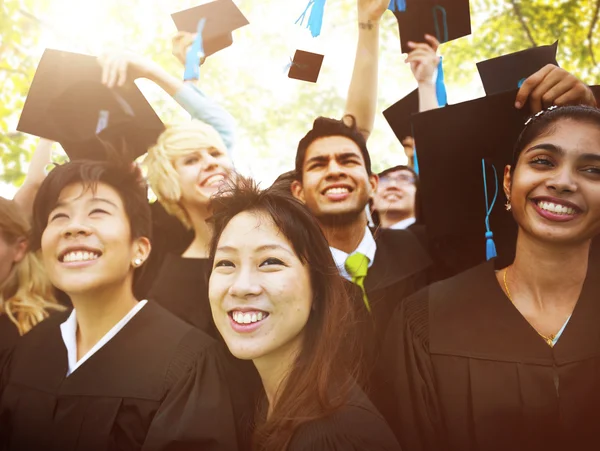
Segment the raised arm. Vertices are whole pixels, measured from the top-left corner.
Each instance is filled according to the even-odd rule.
[[[194,118],[211,125],[221,136],[228,150],[232,150],[234,145],[235,127],[235,121],[229,113],[215,101],[207,96],[198,88],[191,83],[186,83],[167,72],[152,60],[130,52],[120,52],[100,56],[99,61],[103,69],[102,82],[110,88],[123,85],[129,80],[140,78],[147,78],[155,83],[171,96]]]
[[[408,45],[413,49],[408,55],[406,62],[410,64],[412,72],[418,84],[419,102],[419,112],[435,109],[439,107],[436,91],[436,81],[438,66],[440,59],[436,52],[439,46],[439,43],[436,38],[430,35],[425,35],[426,43],[421,43],[409,42]]]
[[[33,203],[40,186],[46,177],[46,166],[51,163],[52,149],[54,142],[41,137],[33,154],[25,180],[23,184],[14,196],[14,200],[20,207],[27,217],[31,217],[33,212]]]
[[[389,4],[389,0],[357,0],[359,34],[354,67],[346,104],[345,114],[350,114],[354,116],[359,129],[367,140],[373,128],[376,111],[378,80],[379,42],[379,33],[380,21]]]

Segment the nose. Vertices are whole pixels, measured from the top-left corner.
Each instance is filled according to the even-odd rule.
[[[555,172],[552,177],[547,180],[546,185],[549,190],[555,191],[559,193],[564,193],[575,192],[577,189],[577,185],[575,181],[569,168],[561,168],[561,170]]]
[[[343,166],[338,163],[335,159],[331,159],[329,162],[328,166],[327,177],[330,178],[335,178],[342,177],[346,175],[344,171]]]
[[[202,169],[204,171],[208,171],[213,170],[219,166],[219,162],[218,159],[209,153],[208,152],[205,156],[204,154]]]
[[[62,236],[66,238],[71,238],[79,236],[89,236],[91,233],[91,229],[80,221],[75,218],[67,223],[62,231]]]
[[[234,297],[239,298],[247,298],[259,295],[262,291],[260,284],[256,282],[257,278],[251,269],[242,267],[237,271],[232,284],[229,289],[229,294]]]

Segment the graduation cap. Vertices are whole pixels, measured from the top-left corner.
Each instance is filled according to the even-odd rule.
[[[421,213],[430,239],[437,247],[437,252],[448,266],[453,266],[453,273],[464,270],[486,260],[486,238],[494,240],[498,256],[497,262],[501,265],[510,264],[514,255],[517,226],[511,214],[504,209],[503,175],[505,166],[512,163],[513,149],[526,120],[526,113],[513,107],[517,90],[507,92],[421,113],[412,117],[413,129],[419,152]],[[487,232],[493,232],[493,237],[488,236]]]
[[[520,87],[523,81],[536,72],[548,64],[558,65],[556,58],[558,40],[554,44],[536,47],[510,54],[483,61],[477,63],[477,67],[487,96]]]
[[[132,160],[145,153],[150,146],[154,144],[164,129],[164,125],[133,81],[122,87],[110,89],[101,83],[102,71],[96,57],[50,49],[46,49],[38,66],[16,130],[60,142],[71,159],[89,158],[94,159],[104,159],[108,157],[105,153],[106,147],[101,141],[106,141],[121,152],[122,157]]]
[[[394,10],[399,25],[402,53],[408,53],[412,50],[408,45],[408,41],[423,42],[425,34],[435,35],[440,43],[451,41],[471,34],[470,8],[469,0],[406,0],[406,11]]]
[[[289,67],[288,77],[291,78],[309,82],[316,83],[323,63],[324,55],[309,52],[300,50],[296,50],[293,60],[290,63],[290,69]]]
[[[174,13],[171,16],[178,30],[196,34],[199,22],[202,18],[206,18],[206,24],[203,31],[203,43],[205,56],[209,56],[233,44],[232,32],[250,23],[232,0],[214,0],[214,1],[181,11]]]
[[[409,136],[413,136],[411,120],[411,116],[419,112],[419,100],[418,89],[416,89],[390,107],[383,111],[383,115],[398,139],[400,141]]]

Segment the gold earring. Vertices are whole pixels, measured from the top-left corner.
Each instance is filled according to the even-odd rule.
[[[506,211],[511,211],[512,209],[511,203],[509,198],[508,200],[507,198],[506,204],[505,202],[505,207]]]

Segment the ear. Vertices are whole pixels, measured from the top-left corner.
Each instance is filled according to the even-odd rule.
[[[13,259],[13,263],[17,263],[23,260],[27,253],[28,245],[28,241],[24,238],[20,238],[15,245],[15,253]]]
[[[510,199],[510,195],[512,186],[511,165],[507,165],[505,168],[504,174],[503,187],[505,195],[507,199]]]
[[[291,185],[291,191],[293,196],[298,200],[303,203],[305,203],[305,199],[304,194],[303,187],[301,182],[297,180],[294,180]]]
[[[371,174],[369,177],[369,181],[370,189],[369,196],[372,197],[376,191],[378,186],[379,180],[379,178],[377,174]]]
[[[142,263],[146,261],[150,255],[151,249],[151,245],[150,240],[146,237],[141,237],[135,239],[133,243],[133,256],[132,261],[139,259]]]

